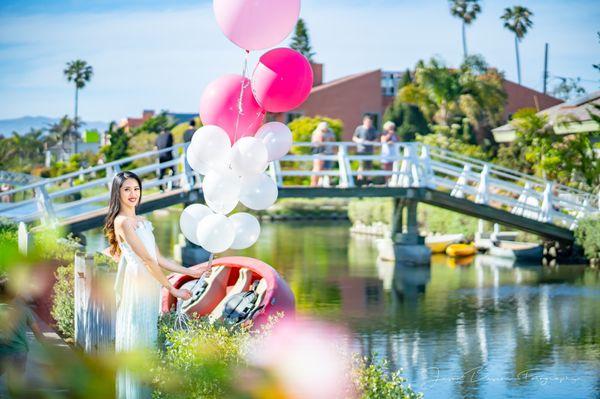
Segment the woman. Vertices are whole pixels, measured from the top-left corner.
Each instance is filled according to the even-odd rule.
[[[319,155],[324,153],[325,149],[324,142],[324,133],[328,128],[327,122],[320,122],[317,127],[313,132],[311,136],[312,152],[313,155],[317,155],[313,161],[313,173],[311,176],[311,186],[315,188],[318,184],[321,176],[317,174],[317,173],[322,171],[324,162],[320,159]]]
[[[183,267],[163,257],[156,246],[152,225],[149,221],[136,215],[136,211],[141,201],[142,185],[138,176],[131,172],[125,171],[117,174],[113,179],[109,207],[104,229],[110,245],[109,251],[112,256],[119,259],[118,271],[115,286],[117,301],[116,334],[116,352],[125,352],[148,349],[152,350],[156,346],[158,317],[160,310],[161,286],[167,288],[171,295],[183,299],[188,299],[192,296],[189,291],[173,287],[160,268],[198,278],[208,269],[192,270]],[[119,371],[117,382],[117,398],[136,398],[149,397],[152,393],[138,381],[127,369]]]
[[[395,153],[394,143],[399,142],[398,138],[396,134],[396,127],[395,123],[391,121],[387,121],[383,126],[383,132],[381,136],[381,141],[382,145],[381,154],[382,159],[381,164],[383,170],[391,171],[393,168],[393,160]],[[386,176],[386,183],[389,182],[391,176]]]

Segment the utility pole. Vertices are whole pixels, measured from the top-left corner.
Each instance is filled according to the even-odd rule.
[[[543,93],[547,95],[547,90],[548,70],[548,51],[549,47],[548,43],[545,43],[544,67],[543,80]]]

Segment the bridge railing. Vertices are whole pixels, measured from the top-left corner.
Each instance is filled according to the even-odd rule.
[[[597,211],[600,207],[598,196],[499,166],[442,149],[417,143],[394,143],[389,147],[386,155],[382,155],[382,143],[364,143],[373,147],[372,154],[357,153],[357,143],[347,142],[326,143],[326,153],[311,154],[313,147],[312,143],[294,143],[292,153],[270,164],[268,172],[280,187],[299,184],[298,177],[322,177],[320,184],[351,188],[372,178],[379,178],[379,183],[391,187],[424,187],[448,193],[452,196],[502,209],[527,218],[555,224],[573,229],[581,217]],[[167,149],[147,152],[38,182],[0,194],[0,200],[10,197],[11,203],[0,202],[0,215],[27,222],[43,219],[48,222],[106,207],[109,197],[110,185],[115,174],[128,168],[144,179],[144,190],[152,191],[158,186],[172,186],[179,183],[183,189],[190,190],[193,171],[185,168],[185,149],[188,144],[179,144]],[[172,151],[174,159],[158,164],[158,155]],[[159,169],[173,168],[174,174],[158,179]],[[314,168],[315,160],[328,164],[326,168]]]

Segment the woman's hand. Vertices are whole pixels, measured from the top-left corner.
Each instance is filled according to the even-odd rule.
[[[195,278],[199,278],[206,272],[211,270],[211,266],[207,265],[196,265],[194,266],[189,268],[187,273],[186,274],[190,276]]]
[[[173,287],[169,290],[170,294],[176,298],[179,298],[185,300],[190,299],[192,295],[190,291],[186,289],[178,289]]]

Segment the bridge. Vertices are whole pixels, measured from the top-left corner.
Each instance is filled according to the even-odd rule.
[[[569,242],[574,241],[573,232],[579,220],[600,210],[600,196],[442,149],[417,143],[395,143],[390,155],[384,160],[377,149],[373,155],[356,155],[355,142],[330,143],[333,154],[310,155],[311,143],[295,143],[292,152],[278,161],[271,162],[267,171],[279,187],[279,198],[361,197],[390,197],[396,199],[393,232],[406,237],[417,236],[416,205],[420,202],[429,204],[539,235],[548,239]],[[80,232],[101,226],[107,211],[110,186],[113,176],[121,170],[132,170],[144,180],[144,193],[139,212],[144,213],[178,204],[203,201],[200,177],[184,167],[186,142],[167,149],[147,152],[30,184],[0,194],[0,216],[19,222],[55,226],[60,225],[73,232]],[[324,185],[313,187],[299,184],[302,180],[316,175],[324,179]],[[331,162],[332,168],[313,172],[312,164],[315,159]],[[178,171],[159,180],[156,176],[160,168],[173,167]],[[169,151],[175,155],[173,160],[159,164],[157,155]],[[359,170],[360,161],[370,161],[372,166],[367,170]],[[384,170],[380,167],[382,160],[391,164],[391,170]],[[360,184],[360,179],[373,179],[371,184]],[[170,187],[164,192],[157,191],[160,184]]]

